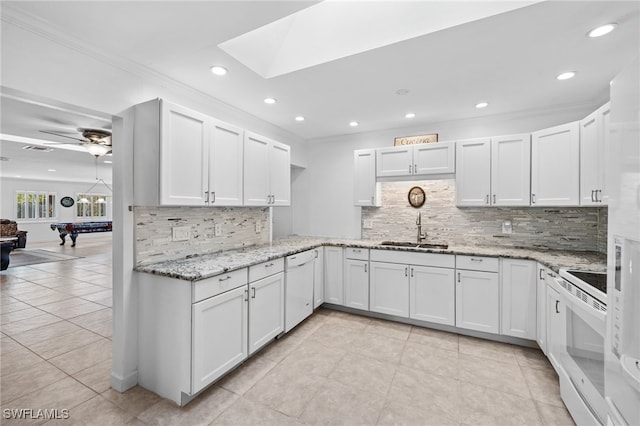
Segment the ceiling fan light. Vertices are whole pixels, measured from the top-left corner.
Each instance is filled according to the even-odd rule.
[[[93,143],[84,143],[83,146],[90,154],[95,156],[96,157],[100,157],[107,154],[107,153],[111,152],[112,148],[101,144]]]
[[[89,201],[86,197],[82,196],[84,197],[79,198],[78,203],[87,204],[89,203]]]
[[[105,204],[106,202],[105,198],[103,197],[101,197],[97,199],[96,202],[100,204]]]
[[[594,38],[603,36],[613,31],[617,26],[617,24],[613,23],[609,23],[611,24],[606,24],[593,29],[587,33],[587,37]]]

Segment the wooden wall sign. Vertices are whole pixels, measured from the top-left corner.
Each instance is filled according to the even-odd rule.
[[[398,137],[394,138],[394,146],[403,146],[416,144],[433,143],[438,142],[438,134],[430,134],[426,135],[410,136]]]

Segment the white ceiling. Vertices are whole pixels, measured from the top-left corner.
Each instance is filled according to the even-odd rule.
[[[170,77],[306,139],[324,138],[337,135],[391,128],[423,126],[428,131],[430,123],[501,114],[534,112],[603,102],[607,99],[609,82],[640,49],[640,1],[546,1],[274,77],[263,78],[219,48],[219,44],[313,5],[318,2],[288,1],[103,2],[86,1],[6,2],[2,4],[31,15],[45,27],[60,31],[108,55],[123,58]],[[3,134],[8,129],[20,134],[42,128],[43,124],[26,120],[16,124],[2,118]],[[584,35],[591,29],[606,22],[618,22],[617,30],[603,38],[589,39]],[[413,2],[428,20],[426,4],[434,8],[442,8],[443,2]],[[230,70],[225,77],[214,77],[208,69],[213,65],[222,65]],[[561,82],[554,77],[566,69],[579,72],[574,79]],[[61,116],[60,127],[85,127],[82,123]],[[2,142],[3,156],[19,154]],[[279,100],[275,105],[264,105],[263,99],[269,96]],[[473,106],[480,101],[489,101],[489,107],[479,110]],[[347,125],[353,119],[361,124],[356,129]],[[413,111],[417,116],[410,121],[403,116]],[[296,115],[305,115],[305,122],[293,121]],[[403,22],[386,22],[387,26],[402,26]],[[410,92],[403,96],[395,94],[399,88]],[[468,7],[468,2],[457,2],[460,8]],[[368,2],[360,2],[365,10]],[[371,32],[379,30],[372,24]]]

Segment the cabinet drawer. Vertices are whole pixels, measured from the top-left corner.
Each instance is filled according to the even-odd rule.
[[[369,251],[368,249],[360,248],[346,248],[345,251],[345,258],[349,259],[358,260],[369,260]]]
[[[255,265],[249,267],[249,282],[253,282],[263,278],[284,271],[284,258],[278,258]]]
[[[499,258],[476,256],[466,256],[456,255],[456,268],[459,269],[492,272],[499,272]]]
[[[425,253],[409,251],[383,250],[371,250],[371,261],[387,262],[420,266],[427,266],[449,268],[455,268],[455,255],[432,253]]]
[[[194,303],[225,292],[247,284],[247,268],[221,274],[210,278],[199,281],[193,283],[193,301]]]

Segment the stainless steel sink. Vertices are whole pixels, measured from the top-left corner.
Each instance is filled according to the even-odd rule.
[[[384,241],[380,244],[383,246],[407,247],[418,248],[426,248],[447,249],[448,245],[444,244],[426,243],[420,243],[420,244],[413,242],[406,242],[388,241]]]

